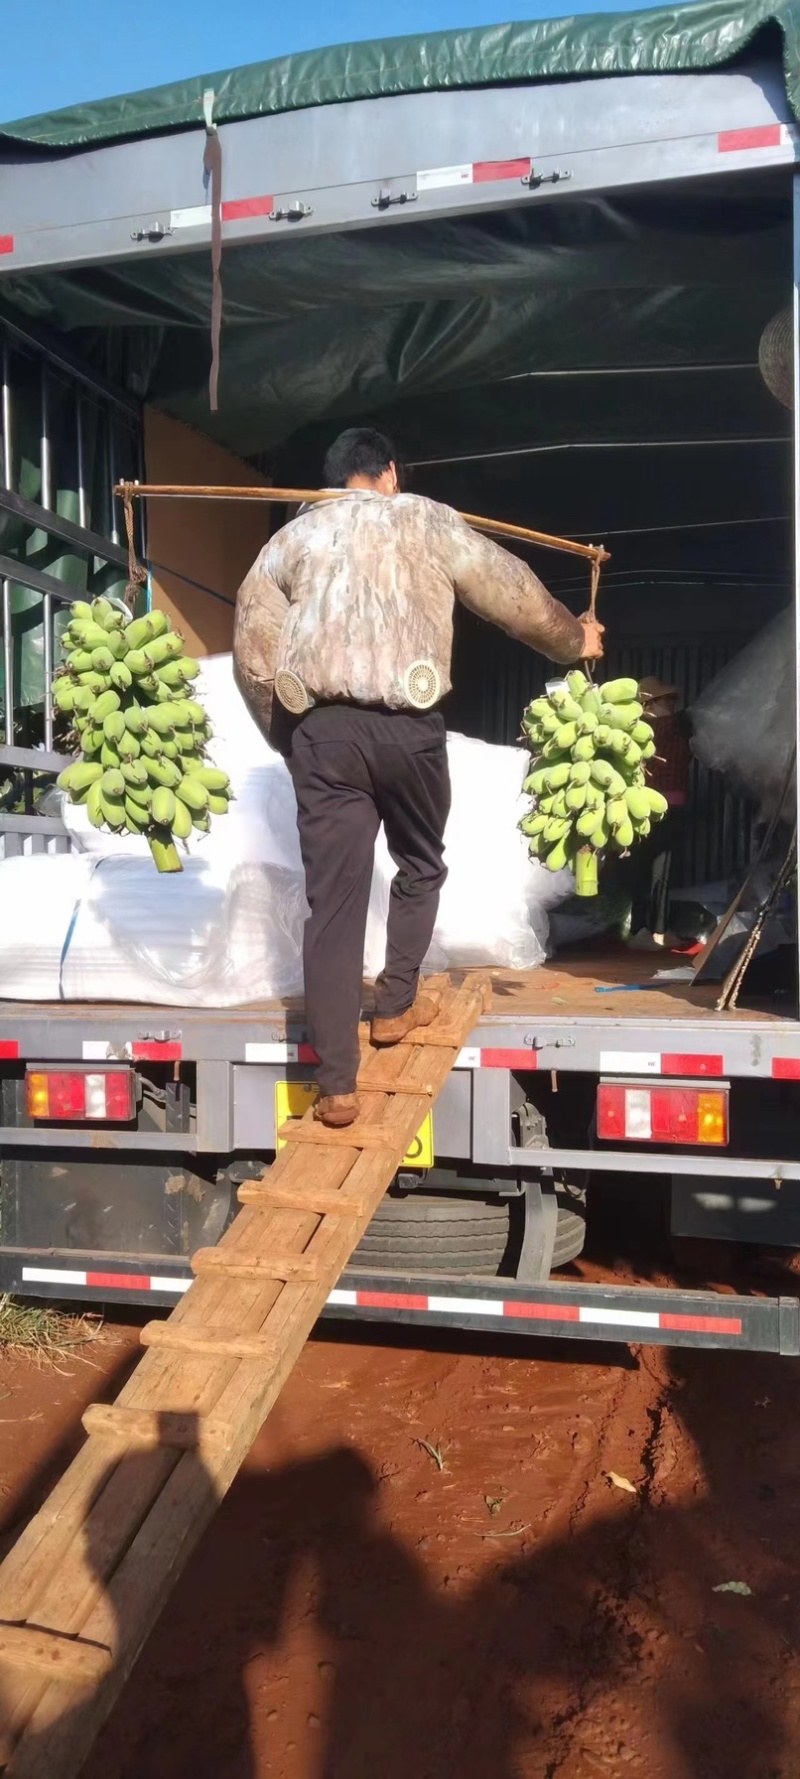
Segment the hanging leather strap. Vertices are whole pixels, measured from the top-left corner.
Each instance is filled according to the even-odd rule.
[[[124,484],[121,488],[128,549],[128,578],[125,600],[132,614],[134,613],[139,592],[147,584],[147,572],[138,561],[135,543],[134,514],[132,498],[133,484]]]

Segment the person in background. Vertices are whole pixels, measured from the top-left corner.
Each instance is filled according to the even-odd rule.
[[[632,944],[640,948],[668,947],[678,942],[668,925],[669,904],[673,859],[682,844],[689,793],[691,759],[688,715],[680,709],[678,688],[653,676],[641,680],[639,689],[646,720],[653,725],[656,753],[648,768],[649,784],[667,798],[669,809],[663,821],[654,826],[648,838],[634,849],[635,881],[631,925]]]
[[[310,913],[304,943],[306,1014],[310,1041],[318,1055],[316,1118],[333,1127],[349,1126],[358,1115],[357,1081],[364,944],[376,838],[382,822],[397,872],[391,888],[385,967],[377,982],[372,1042],[393,1045],[436,1018],[436,998],[417,991],[421,965],[431,942],[445,871],[443,845],[450,795],[445,726],[438,704],[450,689],[455,599],[523,643],[562,664],[602,656],[601,626],[588,616],[578,618],[552,597],[526,564],[468,526],[454,509],[402,491],[394,445],[371,428],[353,428],[341,435],[326,455],[323,484],[337,495],[311,505],[269,540],[237,594],[233,657],[237,684],[260,728],[287,757],[297,799],[298,824]]]

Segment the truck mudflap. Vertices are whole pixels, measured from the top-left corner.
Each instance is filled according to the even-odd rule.
[[[705,1290],[551,1282],[527,1287],[505,1279],[474,1279],[431,1274],[395,1275],[346,1270],[328,1300],[324,1316],[427,1327],[447,1326],[471,1331],[640,1344],[768,1352],[784,1356],[800,1356],[800,1298],[787,1296],[736,1296]],[[104,1255],[37,1255],[0,1249],[0,1290],[18,1295],[109,1305],[121,1302],[171,1308],[193,1281],[189,1268],[125,1258],[124,1263],[110,1262]]]

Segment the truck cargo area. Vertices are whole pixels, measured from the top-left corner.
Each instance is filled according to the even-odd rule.
[[[794,1007],[791,978],[772,995],[744,995],[736,1007],[717,1010],[718,983],[669,981],[670,973],[690,970],[698,959],[683,960],[681,954],[636,951],[623,943],[598,941],[584,947],[564,948],[538,968],[518,971],[492,970],[495,1006],[482,1022],[494,1027],[506,1022],[546,1017],[548,1025],[579,1020],[621,1023],[658,1020],[684,1023],[713,1021],[723,1025],[784,1024],[792,1030]],[[182,1031],[212,1023],[242,1029],[271,1020],[293,1034],[303,1030],[303,1002],[299,998],[287,1001],[275,999],[212,1012],[190,1007],[163,1007],[153,1010],[149,1023],[165,1029],[178,1025]],[[75,1004],[68,1002],[0,1002],[0,1032],[17,1032],[31,1021],[67,1024],[75,1019]],[[80,1021],[87,1029],[114,1023],[142,1024],[142,1006],[135,1003],[81,1002]],[[370,984],[365,984],[364,1005],[367,1010],[371,1002]]]
[[[260,737],[172,703],[206,656],[230,655],[236,590],[273,527],[290,521],[343,426],[369,424],[394,438],[412,490],[459,509],[549,534],[514,546],[575,615],[591,602],[586,544],[609,548],[598,597],[607,646],[599,678],[660,679],[686,709],[777,615],[795,678],[800,597],[800,95],[775,52],[775,22],[705,6],[620,20],[508,26],[327,52],[115,100],[0,130],[0,616],[0,1293],[171,1311],[141,1327],[141,1362],[81,1418],[87,1439],[0,1564],[0,1765],[76,1779],[174,1584],[231,1484],[321,1316],[498,1335],[800,1356],[800,1005],[798,1001],[796,687],[783,696],[788,737],[774,792],[699,764],[671,788],[677,809],[669,918],[639,929],[630,856],[668,804],[610,772],[605,748],[634,766],[657,752],[652,731],[629,742],[579,677],[571,739],[553,686],[565,830],[588,747],[605,824],[589,833],[602,861],[600,892],[552,905],[546,956],[532,895],[520,890],[506,924],[536,946],[504,945],[498,904],[514,869],[534,881],[515,823],[521,715],[553,676],[548,662],[460,607],[456,619],[448,749],[469,761],[461,796],[475,853],[450,856],[477,893],[444,961],[427,1025],[401,1033],[360,1026],[351,1099],[317,1104],[315,1057],[295,973],[265,944],[258,978],[252,934],[302,939],[303,873],[274,843],[279,797],[294,841],[295,803],[284,764]],[[623,1643],[640,1701],[652,1648],[696,1650],[668,1694],[670,1748],[697,1725],[713,1595],[734,1593],[737,1627],[779,1598],[759,1555],[771,1480],[754,1492],[737,1540],[719,1519],[704,1553],[697,1515],[721,1498],[688,1411],[693,1374],[675,1369],[636,1423],[623,1379],[650,1371],[635,1351],[598,1399],[599,1368],[560,1380],[565,1483],[551,1467],[552,1429],[485,1366],[469,1402],[483,1456],[468,1472],[442,1392],[399,1395],[396,1342],[381,1357],[381,1384],[403,1437],[397,1465],[377,1439],[375,1479],[358,1455],[365,1405],[324,1476],[343,1512],[328,1586],[318,1515],[302,1478],[318,1457],[306,1434],[289,1492],[311,1533],[287,1521],[285,1483],[272,1539],[254,1467],[260,1543],[302,1559],[304,1596],[284,1564],[272,1619],[261,1583],[256,1640],[235,1617],[248,1708],[297,1602],[328,1701],[312,1737],[332,1724],[343,1761],[368,1745],[335,1705],[337,1675],[362,1713],[366,1620],[348,1607],[348,1563],[359,1548],[372,1596],[401,1499],[377,1494],[411,1476],[425,1534],[391,1556],[376,1657],[409,1673],[404,1609],[435,1647],[476,1664],[475,1622],[487,1620],[504,1680],[486,1680],[505,1722],[560,1733],[548,1773],[584,1755],[583,1704],[614,1693],[600,1764],[637,1759],[616,1690]],[[232,976],[232,810],[223,854],[154,876],[170,935],[159,952],[132,857],[86,856],[98,834],[142,833],[143,869],[172,833],[177,804],[148,788],[170,760],[179,802],[209,732],[240,772],[240,861],[257,882]],[[92,670],[66,688],[102,757],[81,846],[52,787],[68,745],[52,688],[66,606],[103,591],[127,602],[72,618]],[[457,1524],[469,1539],[511,1538],[508,1578],[547,1627],[551,1600],[576,1600],[580,1630],[558,1622],[556,1665],[515,1624],[450,1549],[453,1480],[470,1476]],[[701,1601],[698,1638],[679,1598],[642,1568],[636,1528],[658,1520],[673,1569],[683,1525],[664,1488],[674,1469]],[[743,880],[739,934],[769,911],[769,940],[734,981],[722,943],[695,980],[695,962]],[[103,801],[114,728],[126,761],[151,746],[135,822],[120,752],[116,809]],[[503,1454],[525,1428],[523,1463],[549,1495],[542,1538]],[[760,714],[769,752],[779,726],[761,682],[732,728],[745,758]],[[104,705],[117,660],[89,640],[102,612],[123,655],[123,708]],[[121,999],[19,999],[67,993],[69,948],[80,992],[92,992],[97,954]],[[464,1681],[446,1734],[482,1739]],[[475,757],[492,754],[509,796],[477,794]],[[448,1600],[426,1597],[424,1545],[436,1547]],[[167,612],[140,626],[154,653],[137,663],[127,613]],[[606,687],[620,723],[643,716],[630,687]],[[508,1691],[509,1649],[521,1682],[546,1681],[544,1704]],[[597,1678],[575,1681],[575,1648],[599,1648]],[[757,1696],[751,1717],[759,1748],[780,1752]],[[769,1406],[742,1367],[741,1418]],[[562,1669],[580,1710],[549,1708]],[[640,1635],[630,1609],[631,1587],[659,1628]],[[363,574],[365,627],[376,625],[375,580]],[[41,939],[58,877],[64,919]],[[155,680],[159,623],[174,677]],[[549,1563],[539,1611],[531,1554]],[[341,1456],[362,1475],[354,1513]],[[598,1545],[579,1515],[600,1512]],[[685,1240],[706,1248],[695,1273]],[[54,1461],[41,1452],[34,1493]],[[557,1567],[561,1522],[570,1567]]]
[[[56,765],[58,738],[43,688],[57,649],[54,622],[70,589],[123,591],[129,562],[117,481],[295,489],[318,486],[326,448],[345,424],[372,424],[396,439],[413,490],[471,512],[609,548],[598,605],[608,644],[602,677],[658,675],[687,706],[795,594],[793,415],[768,387],[758,360],[765,328],[790,305],[800,258],[794,196],[797,138],[779,66],[752,51],[732,69],[537,86],[413,92],[225,121],[220,410],[208,409],[211,214],[202,171],[203,128],[110,134],[47,156],[23,141],[0,149],[15,165],[2,267],[4,486],[0,488],[0,568],[4,605],[5,743],[0,759],[11,789],[0,819],[5,856],[67,847],[59,817],[33,807],[32,768]],[[740,1202],[773,1192],[769,1217],[738,1222],[735,1239],[781,1224],[789,1247],[797,1235],[784,1185],[800,1178],[794,1096],[800,1073],[796,933],[749,969],[735,1007],[718,1012],[719,981],[689,979],[696,952],[637,950],[622,937],[629,882],[607,861],[600,889],[616,909],[578,944],[551,926],[551,957],[536,971],[493,970],[493,1005],[476,1023],[387,1203],[394,1253],[415,1256],[401,1278],[375,1220],[360,1291],[346,1280],[329,1311],[444,1315],[472,1325],[452,1278],[473,1269],[535,1324],[528,1293],[581,1250],[577,1229],[597,1171],[670,1175],[705,1213],[720,1180]],[[83,1295],[150,1290],[164,1303],[185,1288],[192,1251],[225,1229],[243,1168],[272,1157],[287,1107],[300,1107],[314,1068],[300,999],[216,1009],[135,1002],[0,1002],[3,1208],[0,1285]],[[135,540],[154,603],[168,610],[198,656],[230,650],[235,591],[272,527],[291,518],[294,507],[197,499],[137,501]],[[517,742],[522,712],[552,674],[546,661],[459,609],[448,729],[493,744]],[[671,886],[690,895],[687,941],[712,885],[718,907],[754,858],[763,831],[759,808],[695,761]],[[137,1117],[96,1127],[28,1116],[25,1075],[31,1069],[132,1071]],[[692,1119],[710,1082],[725,1142],[664,1147],[653,1133],[649,1089],[685,1095]],[[518,545],[527,562],[576,614],[589,604],[588,566],[570,555]],[[597,1135],[598,1094],[611,1083],[632,1112],[626,1146]],[[772,1305],[752,1339],[789,1351],[795,1340]],[[434,1275],[425,1305],[452,1297],[445,1310],[409,1309],[414,1277]],[[694,1307],[686,1338],[731,1339]],[[624,1329],[634,1312],[623,1296],[597,1304]],[[362,1284],[370,1255],[384,1288]],[[274,195],[259,198],[268,166]]]

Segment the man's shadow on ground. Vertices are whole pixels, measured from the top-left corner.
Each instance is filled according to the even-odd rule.
[[[377,1512],[380,1482],[358,1449],[342,1446],[316,1458],[240,1478],[187,1574],[85,1769],[87,1779],[262,1779],[270,1773],[327,1779],[539,1779],[568,1779],[581,1759],[575,1731],[593,1713],[592,1744],[612,1777],[643,1768],[621,1764],[618,1720],[607,1706],[616,1686],[649,1683],[650,1773],[664,1766],[688,1779],[741,1779],[743,1759],[755,1779],[790,1779],[797,1750],[797,1730],[779,1685],[752,1695],[753,1663],[774,1663],[776,1646],[796,1653],[777,1592],[730,1605],[747,1611],[732,1628],[712,1597],[712,1580],[719,1577],[719,1538],[704,1499],[681,1506],[613,1502],[581,1530],[551,1538],[532,1554],[506,1558],[467,1588],[434,1588],[419,1557],[389,1530]],[[681,1416],[688,1405],[712,1497],[718,1473],[733,1462],[731,1425],[713,1422],[714,1375],[707,1368],[720,1354],[673,1354]],[[305,1655],[275,1687],[275,1662],[300,1619],[312,1620],[320,1655],[310,1676]],[[682,1613],[686,1627],[705,1627],[687,1664],[662,1659],[649,1671],[659,1640],[674,1636]],[[758,1512],[736,1525],[742,1570],[757,1560]],[[318,1735],[316,1755],[293,1754],[292,1723],[301,1749]],[[258,1710],[259,1764],[251,1753],[251,1722]],[[707,1366],[696,1400],[690,1385],[698,1363]],[[269,1708],[285,1699],[285,1715]]]

